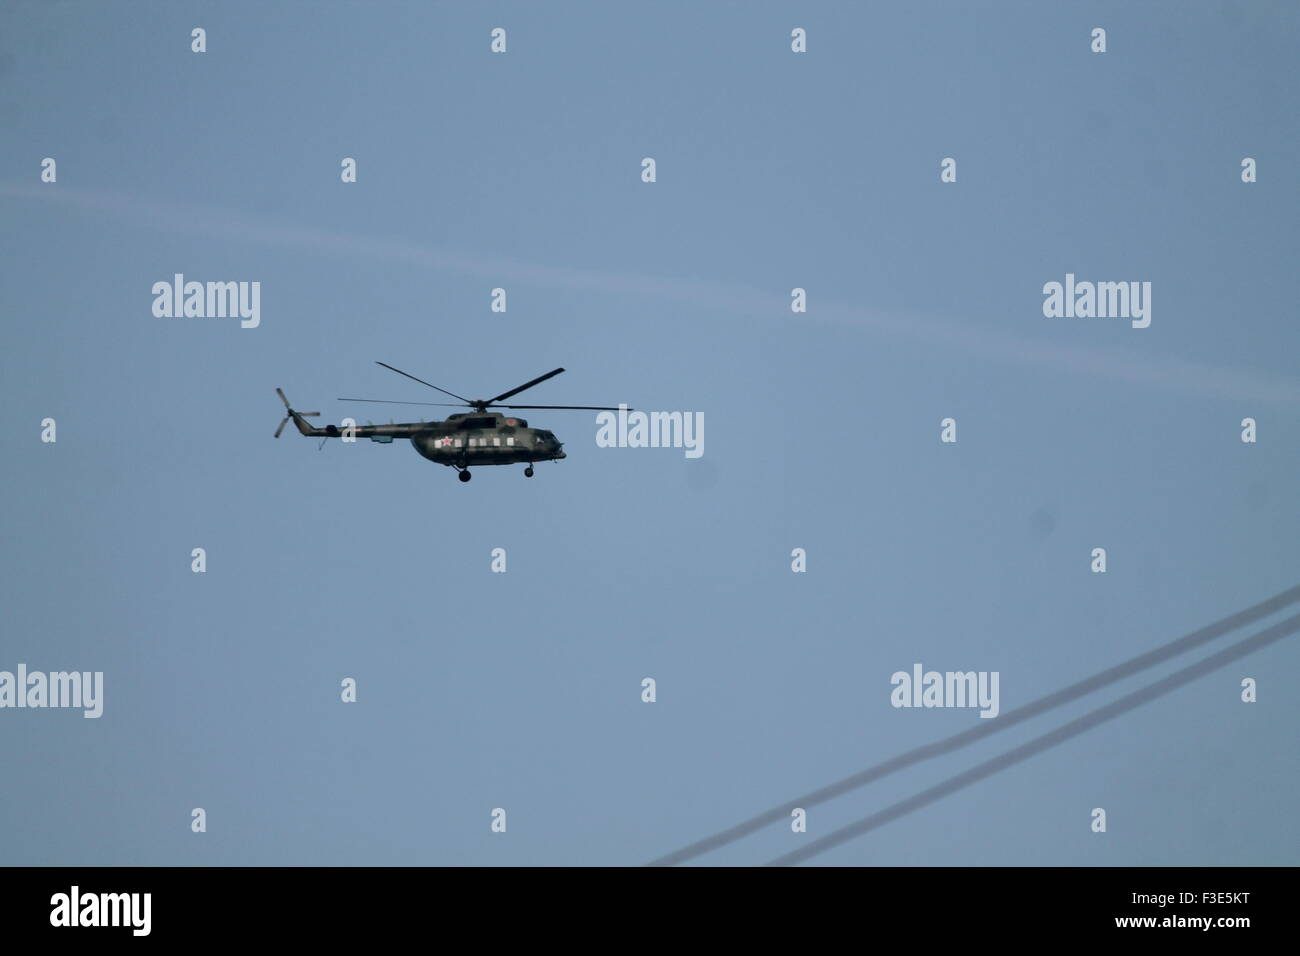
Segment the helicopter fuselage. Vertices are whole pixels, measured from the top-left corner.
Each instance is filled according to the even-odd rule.
[[[566,457],[559,440],[548,430],[529,427],[525,420],[489,411],[453,414],[443,421],[375,425],[313,426],[298,413],[290,411],[290,415],[301,434],[309,437],[365,439],[388,445],[398,438],[407,438],[419,454],[428,460],[462,470],[471,466],[500,465],[558,460]]]
[[[461,468],[472,466],[518,464],[562,459],[566,457],[560,442],[547,430],[530,428],[525,420],[488,412],[452,415],[446,421],[429,423],[426,428],[411,435],[409,440],[417,452],[430,461]]]

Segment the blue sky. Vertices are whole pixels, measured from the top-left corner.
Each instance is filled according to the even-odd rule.
[[[1286,4],[370,4],[22,3],[0,12],[0,198],[6,243],[0,261],[0,391],[13,426],[6,460],[0,668],[103,670],[106,712],[0,711],[2,862],[21,864],[636,864],[852,771],[978,722],[972,710],[894,710],[888,680],[897,669],[999,670],[1003,712],[1300,582],[1295,292],[1296,7]],[[1296,639],[1290,640],[818,859],[827,864],[1296,864]],[[531,401],[703,412],[707,451],[597,448],[592,414],[527,412],[565,441],[568,458],[525,480],[519,468],[481,469],[467,486],[402,443],[325,446],[272,433],[282,411],[273,388],[329,419],[387,419],[386,407],[339,404],[340,394],[434,402],[439,396],[374,365],[380,359],[461,394],[495,394],[560,365],[569,371],[527,394]],[[814,810],[808,834],[821,835],[1099,703],[1105,696]],[[174,275],[262,283],[262,324],[154,318],[150,286]],[[1153,324],[1043,318],[1041,286],[1065,277],[1152,282]],[[762,863],[802,838],[779,825],[705,861]],[[939,443],[939,420],[957,418],[958,444]],[[508,30],[508,53],[489,53],[489,30]],[[939,160],[957,158],[958,182],[939,183]],[[1244,676],[1259,680],[1259,703],[1239,702]],[[339,182],[341,158],[358,159],[358,183]],[[491,288],[507,288],[509,312],[489,312]],[[1108,29],[1108,53],[1089,52],[1092,27]],[[359,702],[339,702],[340,679],[358,680]],[[208,833],[190,833],[190,808],[208,811]],[[808,289],[809,312],[790,313],[793,287]],[[1244,156],[1258,159],[1259,182],[1239,181]],[[507,834],[489,832],[492,808],[508,810]],[[794,26],[809,31],[806,55],[788,48]],[[45,156],[58,159],[58,183],[39,182]],[[1108,809],[1108,833],[1088,831],[1096,806]],[[58,420],[58,443],[39,442],[44,417]],[[1096,546],[1108,549],[1107,574],[1088,571]],[[1258,443],[1238,440],[1245,416],[1258,420]],[[808,550],[808,573],[790,572],[793,547]],[[192,548],[207,549],[208,572],[190,573]],[[508,573],[490,573],[494,547],[508,550]],[[207,29],[207,53],[189,51],[193,27]],[[644,156],[656,158],[658,182],[640,182]],[[645,676],[658,681],[657,703],[639,700]]]

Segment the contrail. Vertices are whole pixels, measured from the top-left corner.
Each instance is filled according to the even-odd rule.
[[[773,822],[787,819],[792,809],[820,804],[919,762],[956,750],[1205,644],[1243,626],[1268,616],[1300,600],[1300,584],[1270,598],[1154,649],[1003,714],[994,720],[980,722],[977,726],[936,742],[918,747],[821,788],[783,803],[740,823],[657,859],[646,865],[675,865],[738,840]]]
[[[225,241],[261,243],[351,259],[360,256],[427,269],[548,287],[672,301],[746,323],[759,316],[790,318],[790,299],[784,294],[735,282],[552,265],[493,255],[470,254],[405,238],[364,234],[281,221],[219,207],[100,191],[94,192],[9,180],[0,182],[0,198],[33,201],[131,221],[170,234],[181,231]],[[1255,369],[1223,368],[1164,355],[1088,347],[1076,341],[1058,342],[929,315],[892,313],[826,301],[804,317],[811,322],[824,322],[962,352],[963,356],[1039,369],[1062,369],[1091,378],[1111,378],[1145,386],[1234,400],[1260,401],[1292,407],[1300,400],[1300,383]],[[1032,313],[1041,321],[1039,286],[1032,284],[1027,293]]]
[[[1286,637],[1300,629],[1299,613],[1211,656],[1139,689],[1032,740],[878,812],[841,828],[798,849],[770,861],[767,866],[790,865],[804,861],[864,833],[908,814],[972,784],[1008,768],[1105,722],[1168,693],[1227,664]]]

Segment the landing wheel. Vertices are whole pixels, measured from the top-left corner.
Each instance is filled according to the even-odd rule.
[[[534,476],[534,470],[530,464],[524,471],[525,477],[530,478]]]
[[[459,474],[459,480],[462,482],[469,482],[471,479],[471,473],[467,470],[462,470]]]

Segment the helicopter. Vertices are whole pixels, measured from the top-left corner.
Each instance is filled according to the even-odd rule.
[[[550,430],[529,427],[527,420],[507,416],[492,410],[551,409],[614,411],[619,409],[605,406],[503,405],[498,403],[564,372],[564,368],[555,369],[491,399],[467,399],[383,362],[376,364],[459,400],[455,403],[409,402],[339,397],[339,401],[455,407],[466,406],[473,411],[451,414],[442,421],[340,427],[335,425],[315,426],[306,420],[321,413],[294,411],[281,388],[274,389],[287,410],[274,435],[277,440],[291,419],[302,436],[314,437],[327,438],[368,438],[373,442],[391,444],[395,438],[407,438],[418,453],[426,459],[457,469],[460,482],[471,481],[470,466],[503,465],[525,463],[524,477],[533,478],[535,462],[560,460],[567,457],[562,444]]]

